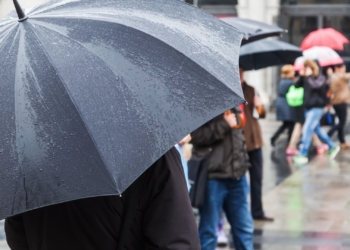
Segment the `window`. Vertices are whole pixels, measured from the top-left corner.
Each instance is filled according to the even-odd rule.
[[[288,18],[288,27],[289,33],[288,31],[289,38],[289,42],[291,43],[299,46],[304,38],[308,34],[312,31],[317,29],[318,27],[318,20],[317,16],[313,16],[297,17],[299,16],[293,17],[293,16]]]

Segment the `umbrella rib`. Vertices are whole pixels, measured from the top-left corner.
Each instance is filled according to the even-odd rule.
[[[113,72],[115,72],[115,71],[109,63],[107,62],[92,50],[91,49],[87,47],[83,44],[69,37],[64,34],[61,33],[56,30],[52,29],[51,28],[41,24],[42,23],[34,22],[39,25],[41,25],[40,26],[58,34],[63,36],[68,39],[77,44],[79,44],[79,46],[81,46],[93,55],[97,57],[104,63],[107,68]],[[135,95],[138,94],[130,88],[127,84],[124,84],[124,85],[129,91]],[[110,133],[113,133],[111,130]],[[126,99],[125,99],[126,101],[128,100]]]
[[[16,197],[18,184],[20,180],[21,179],[17,178],[15,186],[16,187],[15,190],[15,195],[13,196],[13,200],[11,208],[12,214],[14,210],[15,201],[17,197]],[[15,35],[15,39],[14,37],[13,42],[11,46],[12,47],[14,42],[16,41],[17,37],[18,36],[19,36],[19,30],[17,30]],[[24,172],[23,169],[19,166],[18,168],[24,176]],[[19,39],[21,38],[17,38]]]
[[[16,26],[14,26],[10,29],[9,29],[7,33],[5,33],[5,35],[1,37],[0,35],[0,48],[1,46],[1,41],[5,40],[12,32]]]
[[[89,52],[93,55],[99,58],[106,66],[110,70],[115,73],[115,71],[112,66],[92,50],[88,47],[78,41],[77,41],[66,35],[45,25],[44,24],[43,26],[41,22],[34,21],[35,23],[36,24],[51,31],[63,36],[68,39],[75,43],[76,43],[83,47]],[[137,31],[152,37],[152,39],[156,39],[161,42],[165,44],[183,55],[183,57],[188,59],[189,60],[190,60],[199,67],[200,67],[205,71],[209,73],[208,71],[199,65],[194,61],[175,48],[156,38],[142,31],[136,29]],[[245,102],[244,98],[243,98],[234,92],[236,91],[232,89],[228,86],[226,85],[223,85],[227,88],[235,95],[241,99],[243,100],[238,105]],[[123,84],[131,93],[136,94],[138,94],[130,88],[127,84]],[[211,74],[217,81],[219,81],[215,76]],[[102,22],[106,22],[108,21],[102,20],[98,20]],[[129,27],[133,29],[135,28]],[[121,25],[125,26],[122,24],[121,24]]]
[[[203,69],[203,70],[207,72],[218,81],[223,83],[226,87],[236,95],[242,99],[244,101],[241,103],[245,102],[244,96],[243,95],[241,96],[236,93],[237,90],[232,88],[219,79],[214,75],[204,68],[191,58],[186,55],[181,51],[175,48],[171,45],[156,37],[143,31],[133,27],[124,24],[118,23],[120,25],[137,31],[151,37],[163,43],[179,53],[180,53],[189,60],[190,60],[199,67]],[[44,25],[39,21],[33,21],[34,18],[32,18],[32,21],[36,24],[41,26],[65,37],[73,41],[74,42],[79,44],[85,48],[87,48],[82,44],[62,33],[56,30],[55,30],[48,26]],[[111,21],[99,19],[97,20],[93,20],[96,21],[110,23]],[[64,18],[79,19],[76,17],[67,17],[64,16],[59,18]],[[89,18],[80,17],[80,18],[90,20]],[[39,20],[40,18],[35,17]],[[94,55],[96,55],[95,52]]]
[[[47,57],[51,63],[52,66],[56,72],[60,72],[59,71],[54,65],[53,61],[38,37],[37,36],[34,31],[30,25],[28,25],[33,34],[36,38],[44,52]],[[105,166],[108,166],[103,158],[101,153],[98,148],[94,139],[92,136],[91,132],[83,119],[81,119],[93,143],[95,148],[99,155],[101,159]],[[82,118],[81,113],[71,95],[69,92],[69,89],[66,88],[64,81],[61,77],[60,74],[57,74],[57,75],[64,86],[66,90],[71,101],[79,115],[80,118]],[[115,185],[115,187],[111,187],[113,190],[118,189],[115,191],[120,192],[117,190],[119,190],[118,186],[113,176],[108,167],[106,167],[107,173],[108,171],[109,176]]]

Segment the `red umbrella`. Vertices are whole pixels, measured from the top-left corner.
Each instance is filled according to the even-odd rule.
[[[309,33],[305,38],[300,46],[302,50],[305,50],[311,48],[315,46],[323,46],[331,48],[335,50],[344,50],[344,44],[350,42],[346,37],[339,32],[332,28],[323,28],[325,29],[320,29]]]

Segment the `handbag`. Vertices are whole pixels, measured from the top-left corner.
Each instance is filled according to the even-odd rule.
[[[193,157],[188,161],[188,172],[189,182],[191,186],[190,192],[189,194],[192,207],[200,209],[204,204],[206,186],[208,170],[209,160],[211,154],[209,153],[208,155],[203,158],[199,158]]]
[[[323,126],[331,126],[335,125],[335,121],[336,115],[328,111],[325,113],[324,113],[320,121],[320,125]]]

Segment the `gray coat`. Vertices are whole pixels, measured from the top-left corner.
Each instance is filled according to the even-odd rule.
[[[208,178],[211,179],[223,179],[227,178],[236,179],[242,177],[250,166],[249,157],[247,153],[244,135],[242,129],[231,129],[223,117],[223,113],[212,120],[208,122],[196,130],[191,134],[193,147],[193,156],[202,158],[210,153],[209,161]],[[240,112],[236,108],[234,112]]]
[[[280,80],[280,81],[278,89],[278,97],[276,102],[276,106],[277,112],[276,111],[277,119],[277,120],[282,121],[295,121],[296,117],[295,116],[295,108],[289,106],[286,99],[286,95],[291,85],[293,85],[293,80],[291,79],[284,78]]]

